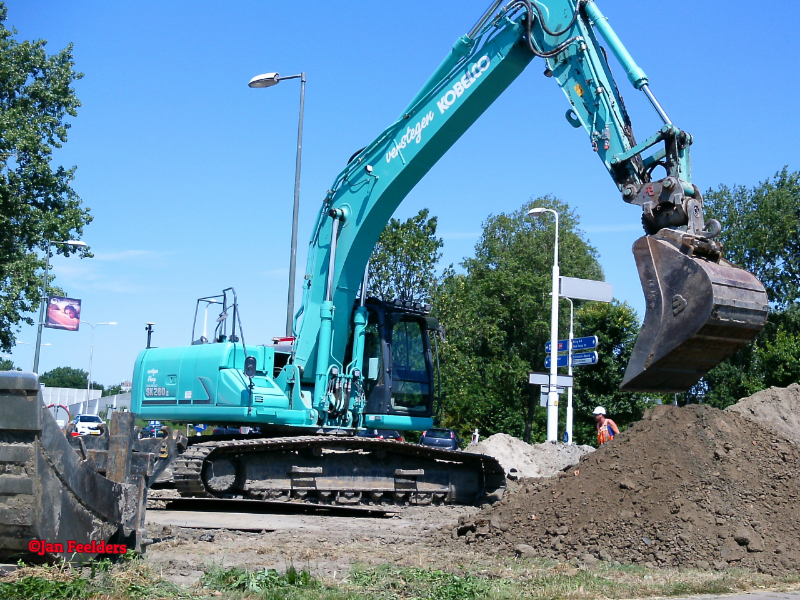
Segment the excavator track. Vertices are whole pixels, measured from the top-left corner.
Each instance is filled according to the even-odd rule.
[[[430,448],[408,443],[353,437],[301,436],[217,441],[194,444],[176,460],[173,470],[175,487],[183,497],[301,501],[345,505],[389,501],[419,505],[437,503],[471,504],[488,495],[501,496],[505,487],[505,472],[496,459],[485,455]]]

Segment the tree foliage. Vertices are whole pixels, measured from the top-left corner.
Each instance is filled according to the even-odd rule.
[[[115,395],[123,393],[122,390],[122,384],[116,384],[104,389],[102,395],[103,397]]]
[[[800,172],[789,173],[785,166],[781,171],[752,188],[736,185],[732,187],[724,186],[706,192],[705,201],[709,215],[719,219],[723,226],[720,238],[725,245],[726,258],[755,274],[763,283],[771,300],[778,308],[783,309],[800,299]]]
[[[700,385],[687,396],[690,401],[699,398],[704,402],[723,409],[741,399],[772,386],[785,387],[800,380],[800,305],[796,304],[782,311],[776,311],[770,314],[765,328],[753,342],[709,372]]]
[[[441,348],[442,360],[443,425],[457,429],[464,436],[477,427],[485,435],[503,432],[530,440],[543,438],[545,410],[539,407],[539,387],[527,384],[529,370],[544,370],[544,347],[550,336],[550,295],[552,280],[554,225],[552,217],[537,218],[527,216],[528,211],[537,205],[559,211],[559,259],[562,275],[601,280],[603,276],[595,251],[583,237],[577,217],[567,204],[548,196],[529,201],[519,211],[489,217],[483,225],[483,233],[475,248],[475,256],[461,263],[466,273],[460,274],[449,268],[434,292],[434,311],[447,333]],[[560,312],[560,331],[568,331],[569,312],[565,302]]]
[[[765,327],[753,342],[715,368],[686,396],[685,401],[700,400],[721,408],[731,405],[739,399],[771,386],[785,386],[800,381],[800,209],[800,172],[791,173],[786,166],[773,177],[751,188],[743,186],[722,186],[705,194],[709,215],[720,220],[723,227],[721,239],[725,244],[726,258],[754,273],[764,284],[773,307]]]
[[[421,209],[419,213],[403,222],[392,218],[383,231],[373,251],[369,267],[369,294],[383,300],[388,301],[398,298],[405,300],[429,301],[432,288],[436,282],[436,267],[441,256],[442,240],[436,236],[437,217],[428,217],[429,213],[428,209]]]
[[[70,185],[76,168],[52,167],[52,152],[66,142],[69,124],[64,121],[67,115],[75,117],[80,103],[71,84],[83,76],[75,71],[71,45],[52,56],[47,54],[44,41],[17,41],[15,29],[6,29],[7,7],[0,2],[0,349],[9,350],[13,345],[15,328],[22,322],[33,324],[30,314],[39,307],[41,278],[37,271],[44,268],[44,258],[38,256],[37,249],[45,249],[45,240],[63,240],[79,237],[91,217]],[[68,246],[56,245],[52,251],[68,255],[71,251]]]
[[[88,374],[85,370],[69,367],[58,367],[40,375],[39,381],[49,387],[56,387],[78,389],[83,389],[87,388]],[[93,381],[91,389],[102,390],[103,386]]]
[[[0,358],[0,371],[22,370],[14,366],[14,362],[9,359],[4,358]]]

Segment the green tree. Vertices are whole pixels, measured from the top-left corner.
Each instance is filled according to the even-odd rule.
[[[36,251],[45,249],[45,240],[63,240],[79,237],[92,218],[69,183],[74,179],[75,168],[52,167],[52,151],[63,146],[70,125],[64,121],[67,115],[75,117],[80,103],[71,84],[83,76],[75,71],[71,45],[53,55],[46,54],[45,41],[19,41],[15,39],[16,29],[6,29],[7,7],[0,1],[0,349],[9,350],[14,344],[14,329],[21,323],[34,324],[30,315],[39,307],[41,278],[38,271],[44,268],[44,259]],[[52,250],[67,255],[75,251],[64,245],[56,245]]]
[[[386,301],[398,298],[405,300],[429,301],[431,290],[437,280],[436,267],[441,256],[442,240],[436,236],[437,217],[428,217],[429,213],[428,209],[421,209],[419,213],[403,222],[392,218],[383,231],[373,251],[369,266],[369,294]]]
[[[800,171],[791,173],[786,166],[774,176],[751,188],[737,185],[706,191],[706,203],[709,215],[719,219],[723,227],[720,237],[725,245],[726,258],[754,273],[764,284],[774,310],[770,313],[766,326],[753,342],[713,369],[682,401],[702,401],[721,408],[731,405],[739,399],[771,386],[786,386],[800,380],[800,257]]]
[[[107,387],[109,388],[104,389],[102,395],[103,397],[108,396],[116,395],[122,393],[122,387],[120,383],[115,385]]]
[[[576,310],[575,323],[576,337],[596,335],[598,339],[598,361],[597,365],[574,367],[575,383],[573,402],[574,415],[573,436],[576,443],[596,445],[596,429],[592,412],[597,405],[603,406],[614,421],[623,429],[640,418],[653,399],[646,395],[623,392],[618,390],[640,328],[636,312],[626,303],[615,301],[611,303],[586,302]]]
[[[463,261],[464,275],[448,269],[434,293],[434,310],[447,332],[442,348],[443,425],[455,428],[464,436],[477,426],[485,436],[502,431],[529,440],[543,437],[543,411],[539,406],[539,387],[527,384],[530,369],[544,370],[544,347],[550,336],[550,296],[553,258],[554,222],[552,218],[537,218],[526,216],[528,211],[537,205],[559,211],[559,260],[563,276],[602,279],[603,275],[595,251],[582,236],[577,215],[565,203],[549,196],[528,201],[519,211],[489,217],[483,225],[483,233],[475,248],[475,257]],[[560,313],[560,331],[568,330],[569,309],[562,305]]]
[[[79,389],[83,389],[87,388],[88,374],[85,370],[68,367],[58,367],[45,373],[40,376],[40,382],[50,387],[57,387]],[[103,386],[93,381],[91,389],[102,390]]]
[[[724,226],[719,238],[725,245],[727,259],[743,267],[757,276],[765,286],[771,302],[782,310],[800,299],[800,172],[790,173],[785,166],[779,173],[751,188],[738,185],[731,187],[722,185],[716,190],[706,191],[705,202],[709,215],[718,219]]]
[[[800,380],[800,305],[795,304],[784,310],[771,313],[764,329],[753,342],[709,372],[699,386],[689,394],[687,400],[699,400],[720,408],[724,408],[736,402],[740,399],[772,386],[785,387]]]
[[[5,358],[0,358],[0,371],[5,371],[22,370],[14,366],[13,361]]]

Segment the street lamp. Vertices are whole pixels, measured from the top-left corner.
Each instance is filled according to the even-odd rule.
[[[35,353],[36,346],[33,344],[25,342],[19,341],[15,341],[15,345],[19,345],[20,344],[29,346],[33,348]],[[48,343],[43,343],[45,344],[40,344],[40,346],[49,346],[52,344]]]
[[[42,329],[44,321],[45,306],[47,302],[47,293],[49,273],[50,244],[61,244],[76,247],[89,247],[86,243],[80,240],[56,241],[45,240],[46,265],[42,289],[42,294],[37,334],[37,338],[34,356],[33,368],[33,372],[38,374],[41,342]]]
[[[85,321],[79,321],[92,327],[92,335],[90,349],[90,361],[88,378],[87,387],[87,399],[86,410],[89,411],[90,392],[92,379],[91,375],[92,373],[93,351],[94,329],[95,331],[96,326],[103,325],[117,325],[117,322],[109,322],[93,324],[89,322]]]
[[[557,441],[558,411],[558,395],[556,390],[557,376],[558,342],[558,310],[559,288],[558,243],[558,212],[552,209],[538,207],[532,209],[528,212],[529,216],[541,216],[548,211],[555,216],[554,261],[552,271],[551,323],[551,352],[550,381],[547,408],[547,441]]]
[[[569,386],[567,390],[568,398],[566,412],[566,432],[567,436],[566,443],[573,444],[573,387]],[[570,325],[568,341],[568,376],[573,377],[572,350],[572,345],[574,337],[574,307],[572,299],[568,297],[564,297],[570,304]]]
[[[299,206],[299,194],[301,162],[305,86],[306,81],[305,72],[295,75],[282,77],[277,73],[266,73],[252,78],[248,85],[252,88],[264,88],[277,85],[280,81],[299,78],[301,82],[296,164],[292,229],[288,295],[287,306],[286,337],[293,336],[294,299],[295,289],[296,255]]]

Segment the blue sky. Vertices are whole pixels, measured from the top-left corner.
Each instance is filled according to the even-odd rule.
[[[44,38],[51,53],[72,42],[78,69],[86,74],[76,87],[83,106],[55,163],[78,167],[74,187],[95,217],[83,236],[96,256],[90,260],[57,258],[52,262],[57,284],[83,301],[83,320],[119,324],[96,329],[93,379],[108,385],[130,378],[134,359],[145,342],[144,322],[155,322],[154,344],[161,346],[189,344],[195,299],[233,285],[239,293],[247,343],[263,343],[284,331],[299,89],[297,80],[259,91],[246,87],[250,78],[262,72],[307,73],[298,265],[301,278],[310,231],[326,190],[352,153],[366,145],[399,114],[461,34],[467,31],[489,4],[488,0],[377,2],[355,0],[323,3],[170,1],[104,2],[97,1],[7,0],[9,20],[23,39]],[[800,113],[793,106],[800,94],[798,4],[787,0],[713,2],[668,0],[642,2],[605,0],[598,3],[651,81],[652,88],[674,123],[693,134],[693,180],[703,191],[720,183],[754,185],[783,167],[800,168]],[[542,77],[543,64],[537,59],[410,194],[395,215],[403,220],[425,207],[439,218],[439,230],[445,242],[443,264],[457,263],[471,253],[487,215],[517,210],[529,197],[552,194],[574,206],[618,299],[629,301],[643,317],[642,294],[630,247],[640,234],[639,209],[624,204],[583,131],[571,128],[563,117],[568,104],[553,80]],[[44,330],[41,372],[61,365],[88,369],[91,328],[76,333]],[[640,140],[651,135],[661,122],[617,67],[614,71]],[[12,353],[17,365],[30,368],[33,349],[21,344]],[[23,327],[17,339],[34,343],[35,329]]]

